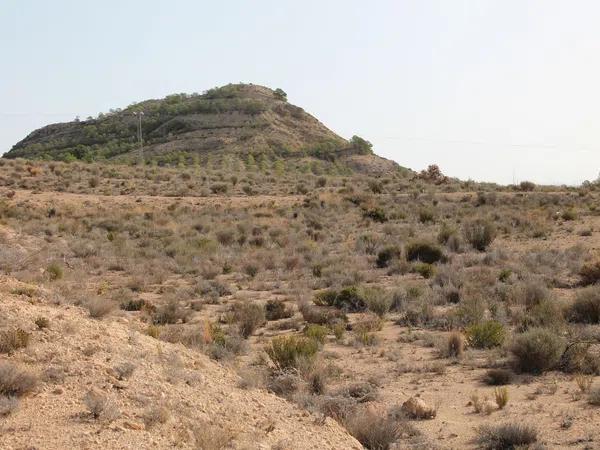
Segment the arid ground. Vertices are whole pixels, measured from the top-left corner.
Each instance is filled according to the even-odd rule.
[[[505,187],[407,173],[384,176],[284,173],[256,168],[167,168],[0,160],[0,448],[12,449],[115,448],[280,449],[374,449],[553,448],[600,449],[600,187],[592,184],[575,188],[536,186],[530,183]]]

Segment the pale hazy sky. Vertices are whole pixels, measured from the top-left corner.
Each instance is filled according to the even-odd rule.
[[[251,82],[285,89],[291,102],[303,107],[345,138],[357,133],[373,142],[376,153],[417,170],[436,162],[448,175],[507,183],[526,179],[549,183],[576,183],[599,176],[600,159],[600,1],[453,0],[374,0],[370,2],[350,0],[145,1],[0,0],[0,154],[38,126],[103,112],[147,98],[158,98],[174,92],[198,92],[230,82]]]

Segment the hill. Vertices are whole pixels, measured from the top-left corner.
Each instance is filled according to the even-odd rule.
[[[282,159],[309,159],[340,163],[356,170],[388,172],[398,168],[397,164],[373,155],[370,142],[355,136],[349,141],[337,135],[300,107],[290,104],[284,91],[251,84],[231,84],[222,87],[211,89],[202,94],[175,94],[159,100],[148,100],[92,118],[49,125],[34,131],[12,148],[4,157],[35,159],[131,162],[141,158],[138,128],[139,113],[144,112],[141,124],[144,145],[143,156],[146,162],[154,162],[160,165],[205,163],[209,160],[236,159],[246,162],[250,160],[272,162]]]

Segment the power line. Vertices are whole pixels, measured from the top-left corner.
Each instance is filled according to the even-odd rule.
[[[469,145],[492,146],[511,147],[525,149],[552,150],[565,150],[583,152],[598,152],[600,149],[594,148],[591,146],[585,147],[581,147],[574,145],[571,147],[564,145],[560,146],[555,144],[536,144],[491,142],[470,140],[455,140],[417,137],[385,136],[379,136],[378,139],[402,140],[409,141],[425,141],[433,143],[448,144],[462,144]]]

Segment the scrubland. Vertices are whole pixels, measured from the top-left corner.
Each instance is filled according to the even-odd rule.
[[[66,445],[113,448],[361,448],[597,448],[600,419],[600,202],[600,187],[592,184],[574,188],[525,184],[508,187],[400,173],[381,176],[287,173],[264,168],[192,167],[170,168],[0,160],[0,442],[4,448],[23,448],[32,441],[40,448],[62,448]]]

